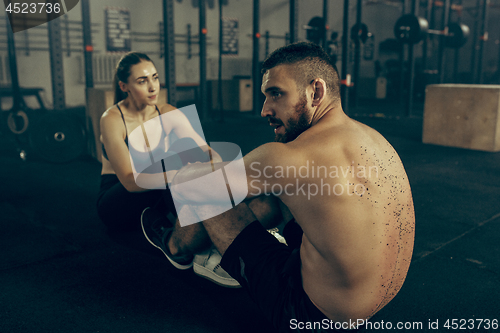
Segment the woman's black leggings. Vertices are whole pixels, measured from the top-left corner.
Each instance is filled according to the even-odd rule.
[[[110,231],[114,231],[118,232],[122,231],[141,230],[140,218],[143,210],[147,207],[156,207],[167,215],[169,211],[176,215],[174,204],[171,195],[170,190],[152,190],[144,192],[128,192],[115,174],[106,174],[101,176],[101,183],[97,201],[97,210],[100,218]],[[175,141],[170,147],[166,155],[176,160],[166,164],[178,169],[190,162],[192,163],[197,161],[204,162],[209,160],[208,155],[190,138],[183,138]]]
[[[100,218],[110,231],[125,231],[140,230],[140,219],[142,212],[146,207],[156,207],[167,212],[173,210],[175,216],[175,211],[172,199],[169,190],[154,190],[143,192],[128,192],[125,188],[114,174],[101,175],[101,184],[97,202],[97,211]]]

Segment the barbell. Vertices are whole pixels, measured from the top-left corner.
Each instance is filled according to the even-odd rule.
[[[445,46],[452,48],[460,48],[465,44],[470,33],[470,30],[468,26],[464,24],[453,22],[449,23],[447,27],[442,31],[429,29],[428,21],[424,18],[416,16],[412,14],[406,14],[398,19],[394,27],[394,32],[396,39],[403,43],[416,44],[425,38],[428,34],[441,35],[445,35]]]
[[[319,44],[324,37],[328,29],[324,22],[323,18],[316,16],[311,19],[308,23],[309,24],[302,27],[306,30],[306,39],[312,42]],[[370,36],[369,30],[366,24],[360,22],[359,26],[358,24],[353,25],[350,31],[350,38],[354,41],[360,40],[364,44]],[[338,34],[334,37],[332,33],[332,40],[336,39]]]

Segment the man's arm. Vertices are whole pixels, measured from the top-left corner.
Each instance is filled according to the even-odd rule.
[[[280,199],[273,195],[265,196],[261,196],[249,199],[245,202],[256,217],[259,222],[267,229],[272,229],[283,223],[287,224],[286,223],[293,219],[293,216],[286,205],[282,203]]]
[[[291,190],[296,184],[287,178],[286,168],[296,168],[302,159],[289,144],[275,143],[267,143],[257,148],[245,156],[241,160],[211,164],[212,163],[196,163],[185,166],[178,172],[172,183],[171,189],[175,199],[182,203],[195,204],[217,204],[227,201],[229,191],[223,185],[227,184],[232,196],[238,198],[250,198],[273,193],[273,185]]]

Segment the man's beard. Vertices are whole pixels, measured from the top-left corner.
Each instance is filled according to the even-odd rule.
[[[276,134],[275,138],[275,142],[279,142],[284,143],[290,142],[296,139],[297,137],[311,126],[307,112],[307,99],[304,95],[294,107],[295,113],[298,117],[297,119],[289,118],[286,125],[284,134]]]

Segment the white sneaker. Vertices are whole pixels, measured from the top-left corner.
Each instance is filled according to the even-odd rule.
[[[193,263],[193,269],[196,274],[209,280],[217,284],[225,287],[234,288],[240,288],[241,286],[238,281],[234,279],[220,266],[220,262],[222,258],[220,254],[213,245],[207,252],[197,255],[195,255]]]

